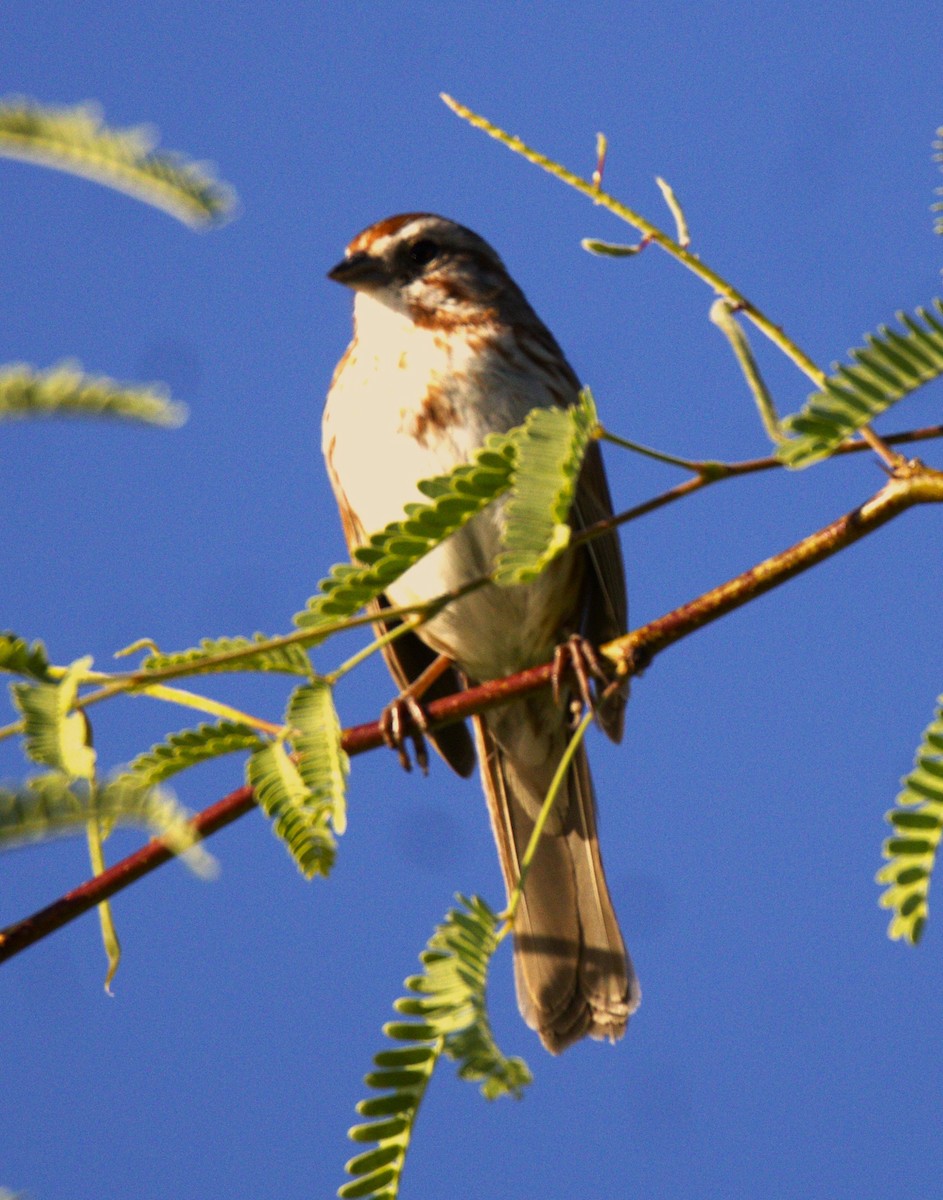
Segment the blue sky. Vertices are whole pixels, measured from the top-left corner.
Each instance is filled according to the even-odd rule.
[[[654,176],[666,177],[685,205],[696,249],[827,366],[881,323],[939,293],[940,240],[932,235],[933,135],[943,120],[940,13],[923,4],[563,4],[116,4],[10,0],[0,15],[0,90],[64,104],[96,98],[114,125],[154,122],[165,145],[214,162],[242,197],[240,220],[199,236],[160,213],[86,182],[0,160],[3,290],[0,359],[46,366],[67,356],[120,379],[164,379],[192,412],[178,432],[79,422],[7,424],[0,439],[6,529],[0,624],[46,641],[57,662],[91,653],[105,669],[114,650],[143,635],[172,650],[217,635],[282,630],[344,547],[318,448],[322,397],[349,335],[350,297],[324,277],[355,231],[395,211],[432,209],[472,226],[496,246],[619,433],[682,455],[736,459],[766,452],[763,434],[724,342],[707,318],[709,292],[655,250],[624,263],[589,258],[579,238],[627,236],[616,221],[457,120],[437,99],[443,89],[580,171],[591,171],[597,129],[609,136],[608,190],[667,224]],[[609,879],[643,986],[644,1002],[620,1046],[581,1045],[554,1061],[518,1019],[508,953],[497,956],[489,997],[501,1046],[528,1059],[536,1080],[523,1101],[488,1104],[446,1069],[433,1082],[411,1150],[403,1197],[845,1197],[923,1196],[940,1173],[941,933],[935,920],[917,951],[888,942],[873,880],[889,807],[941,687],[938,603],[943,578],[935,513],[917,510],[832,562],[671,649],[635,685],[622,747],[591,740]],[[221,878],[204,885],[174,863],[119,897],[113,906],[126,953],[109,999],[95,916],[87,916],[0,970],[5,1022],[0,1184],[42,1199],[331,1195],[343,1179],[347,1128],[402,980],[457,889],[501,903],[498,867],[478,787],[434,764],[429,779],[401,776],[389,754],[355,761],[349,825],[332,878],[306,885],[256,813],[212,840]],[[772,474],[723,485],[625,530],[632,621],[645,622],[797,540],[876,491],[882,471],[865,455],[800,474]],[[18,919],[88,875],[85,846],[64,841],[3,859],[0,922]],[[95,718],[101,759],[118,764],[190,718],[141,699]],[[610,455],[612,487],[621,508],[677,481],[669,469]],[[339,692],[346,725],[372,719],[392,688],[378,663]],[[179,799],[198,810],[242,782],[234,758],[183,778]],[[226,680],[218,693],[277,720],[285,703],[282,683]],[[798,407],[809,388],[765,346],[758,351],[782,410]],[[931,386],[897,408],[885,429],[938,422],[941,391]],[[2,746],[0,776],[23,774],[20,752]],[[124,834],[107,848],[112,860],[137,844]]]

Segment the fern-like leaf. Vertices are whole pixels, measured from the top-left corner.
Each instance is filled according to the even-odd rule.
[[[395,1002],[396,1013],[416,1019],[388,1023],[383,1031],[398,1047],[380,1052],[374,1059],[376,1070],[365,1077],[365,1083],[382,1094],[358,1103],[357,1112],[371,1121],[351,1128],[348,1136],[355,1142],[377,1144],[346,1163],[346,1171],[355,1178],[337,1191],[342,1200],[358,1197],[393,1200],[397,1195],[417,1113],[435,1066],[442,1054],[456,1060],[461,1078],[481,1083],[483,1094],[490,1100],[504,1094],[519,1096],[532,1078],[523,1060],[505,1057],[497,1047],[488,1021],[485,995],[488,967],[498,942],[499,918],[482,900],[457,897],[460,907],[450,910],[445,920],[436,930],[421,957],[424,973],[406,980],[410,995]]]
[[[931,309],[918,308],[915,316],[898,312],[898,319],[905,328],[903,333],[882,325],[877,335],[866,335],[867,347],[851,349],[852,365],[835,364],[823,390],[811,395],[800,412],[784,419],[783,428],[790,436],[777,450],[777,456],[787,466],[797,468],[807,466],[828,456],[847,438],[880,415],[900,399],[943,374],[943,301],[934,298]]]
[[[12,685],[13,700],[24,719],[26,752],[33,761],[58,769],[70,778],[91,779],[94,773],[95,753],[91,746],[87,721],[83,713],[73,710],[79,685],[92,660],[86,657],[73,664],[59,681],[54,683],[21,683]]]
[[[322,679],[296,689],[290,700],[287,713],[287,722],[293,727],[292,742],[297,753],[299,771],[312,796],[314,804],[325,806],[335,833],[342,836],[346,829],[346,784],[349,773],[349,759],[342,747],[342,729],[334,704],[331,687]]]
[[[189,823],[189,814],[167,791],[143,786],[139,781],[120,776],[96,790],[93,803],[89,787],[85,781],[71,782],[62,772],[54,772],[33,779],[17,790],[0,789],[0,847],[7,849],[57,837],[85,834],[90,822],[96,820],[107,827],[126,826],[142,828],[161,838],[200,875],[207,876],[214,872],[215,862],[203,848]]]
[[[585,452],[598,425],[598,419],[591,393],[584,388],[577,403],[567,408],[538,408],[531,411],[515,438],[516,456],[511,494],[505,510],[506,527],[505,548],[496,562],[495,579],[501,585],[517,584],[532,580],[568,545],[571,532],[568,518]]]
[[[184,666],[191,674],[253,671],[278,672],[302,676],[311,676],[311,665],[305,650],[297,645],[268,645],[274,640],[257,631],[251,639],[241,636],[202,640],[199,646],[181,651],[166,653],[154,652],[142,661],[141,670],[155,671]]]
[[[505,436],[492,435],[469,463],[461,465],[448,475],[424,481],[417,486],[431,501],[427,504],[416,503],[407,506],[404,519],[389,524],[354,552],[354,563],[336,565],[304,608],[294,619],[296,626],[312,631],[355,614],[439,543],[510,488],[515,455],[513,432]]]
[[[410,979],[406,985],[425,998],[417,1002],[401,1002],[397,1010],[407,1015],[413,1014],[432,1022],[445,1038],[445,1054],[457,1062],[460,1078],[479,1083],[484,1096],[491,1100],[506,1094],[519,1098],[532,1077],[523,1059],[505,1057],[495,1042],[488,1018],[486,1000],[487,977],[491,959],[499,943],[500,918],[478,896],[467,899],[459,894],[457,899],[461,907],[451,910],[431,940],[422,961],[426,969],[423,975]]]
[[[895,834],[884,842],[883,853],[888,862],[877,874],[876,881],[888,886],[880,899],[881,906],[893,910],[888,932],[890,937],[916,943],[920,940],[928,915],[928,893],[937,850],[943,830],[943,696],[940,696],[933,720],[925,730],[916,754],[914,769],[903,781],[903,789],[896,798],[896,807],[885,815]]]
[[[85,375],[78,363],[66,361],[45,371],[38,371],[23,363],[0,368],[0,419],[58,416],[76,416],[121,418],[164,427],[178,427],[186,418],[186,407],[172,401],[160,385],[139,386],[122,384],[106,377]]]
[[[25,97],[8,97],[0,101],[0,154],[55,168],[99,182],[162,209],[191,226],[217,224],[232,215],[236,200],[232,189],[214,179],[206,166],[188,160],[178,153],[155,150],[156,134],[146,126],[116,130],[104,125],[101,110],[91,103],[70,107],[47,107]]]
[[[330,826],[331,805],[312,793],[281,742],[271,742],[253,752],[247,763],[247,781],[254,791],[258,803],[273,822],[273,832],[284,841],[298,868],[307,879],[319,874],[326,876],[332,867],[336,853],[336,841]]]
[[[0,670],[19,675],[28,677],[40,682],[52,682],[52,677],[49,672],[50,664],[44,644],[37,640],[31,644],[11,631],[2,631],[0,635]]]
[[[148,786],[153,786],[190,767],[226,754],[259,748],[263,743],[257,732],[244,723],[226,720],[215,723],[207,723],[171,734],[129,763],[126,773]]]

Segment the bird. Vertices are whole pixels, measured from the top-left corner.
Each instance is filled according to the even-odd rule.
[[[447,473],[474,454],[489,434],[517,427],[532,408],[573,405],[581,385],[563,353],[491,246],[468,228],[433,213],[411,212],[386,218],[357,233],[327,277],[354,291],[354,336],[334,372],[323,416],[322,447],[348,547],[352,551],[422,498],[417,482]],[[599,850],[595,799],[586,750],[579,746],[539,843],[514,920],[514,971],[520,1013],[552,1054],[584,1038],[616,1041],[641,1000],[639,985],[614,911]],[[556,647],[575,637],[596,646],[626,631],[627,607],[623,561],[617,535],[613,532],[564,551],[536,580],[508,588],[489,584],[461,597],[383,650],[392,675],[405,695],[424,673],[437,677],[422,699],[500,678],[552,659]],[[430,733],[435,750],[461,775],[470,775],[478,762],[508,896],[518,883],[521,858],[571,733],[571,714],[547,689],[473,717],[474,744],[464,723]],[[421,603],[487,575],[503,542],[505,505],[499,499],[397,578],[373,607],[383,628],[383,609]],[[612,502],[597,441],[585,458],[570,519],[576,531],[612,514]],[[626,687],[597,708],[597,720],[611,740],[621,740]]]

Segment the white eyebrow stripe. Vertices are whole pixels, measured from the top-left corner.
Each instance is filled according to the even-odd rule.
[[[347,246],[348,255],[366,250],[382,258],[392,243],[398,243],[436,224],[440,219],[430,213],[407,214],[403,217],[391,218],[361,232]]]

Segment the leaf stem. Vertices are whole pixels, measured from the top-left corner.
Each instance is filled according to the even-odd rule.
[[[158,684],[143,688],[138,688],[134,694],[143,695],[193,709],[222,719],[247,724],[253,728],[278,736],[283,730],[283,726],[270,723],[226,704],[187,690]],[[77,707],[82,707],[102,693],[96,693],[78,702]]]
[[[372,655],[406,634],[413,631],[425,621],[426,617],[421,614],[414,613],[402,620],[391,629],[374,639],[323,677],[328,684],[332,686],[341,678]],[[387,616],[388,610],[383,610],[383,619]],[[372,619],[377,620],[377,614]]]
[[[704,462],[682,458],[660,451],[615,434],[601,425],[597,427],[596,435],[598,439],[619,447],[642,455],[667,465],[676,466],[700,474],[713,473],[714,468],[723,467],[720,463]]]
[[[771,442],[775,445],[785,440],[773,399],[763,379],[748,339],[735,317],[735,313],[724,299],[717,299],[710,308],[710,319],[726,337],[752,394],[765,430]]]

